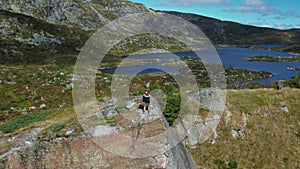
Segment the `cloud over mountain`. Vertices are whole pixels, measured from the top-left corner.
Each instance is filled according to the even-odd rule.
[[[161,0],[157,3],[160,5],[166,5],[171,6],[169,5],[178,6],[186,6],[203,5],[201,6],[208,5],[213,5],[222,6],[226,6],[230,4],[231,4],[230,0],[187,0],[189,1],[185,0]]]
[[[243,0],[242,4],[236,8],[225,8],[224,11],[227,12],[235,12],[248,13],[261,14],[262,16],[275,15],[275,18],[278,19],[284,19],[289,17],[300,18],[300,15],[295,11],[284,11],[280,9],[278,9],[278,4],[274,4],[266,2],[262,0]]]
[[[271,14],[275,11],[274,4],[270,4],[261,0],[243,0],[243,3],[239,7],[235,9],[225,8],[224,11],[227,12],[238,12],[249,13],[253,13],[262,14],[264,16]]]

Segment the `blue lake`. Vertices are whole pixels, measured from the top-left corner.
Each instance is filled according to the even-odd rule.
[[[232,67],[238,69],[244,69],[258,71],[265,71],[273,73],[275,75],[271,78],[256,80],[264,84],[279,80],[287,79],[291,79],[292,76],[297,76],[300,72],[300,71],[290,71],[285,68],[288,67],[300,67],[300,62],[250,62],[245,59],[245,58],[253,56],[257,56],[261,55],[266,56],[280,56],[285,57],[296,56],[285,52],[278,52],[267,50],[257,50],[245,48],[223,47],[218,47],[217,50],[219,54],[220,58],[222,62],[225,67]]]
[[[291,79],[292,75],[293,76],[299,75],[300,71],[290,71],[285,68],[288,67],[296,67],[300,68],[300,62],[250,62],[246,60],[247,57],[264,55],[262,56],[278,56],[285,57],[296,56],[285,52],[279,52],[268,50],[258,50],[246,48],[228,47],[217,46],[216,49],[219,55],[220,59],[222,63],[226,68],[231,67],[237,69],[244,69],[256,71],[265,71],[270,72],[274,74],[274,76],[270,78],[255,80],[265,84],[279,80],[287,79]],[[119,67],[119,72],[124,73],[128,73],[139,72],[140,74],[147,73],[145,74],[160,72],[159,68],[163,66],[156,64],[146,65]],[[160,53],[156,54],[151,54],[131,55],[130,58],[141,59],[158,59],[165,60],[172,58],[171,54],[167,53]],[[171,73],[178,73],[178,67],[174,66],[175,67],[169,66],[164,66],[164,71]],[[189,51],[185,52],[177,52],[173,54],[180,56],[196,56],[195,52]],[[114,68],[108,68],[106,69],[102,69],[103,72],[114,73],[116,69]]]

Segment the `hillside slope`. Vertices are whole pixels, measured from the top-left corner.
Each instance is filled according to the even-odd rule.
[[[62,61],[63,60],[67,63],[73,63],[81,48],[89,37],[100,27],[112,20],[127,14],[145,12],[149,10],[141,4],[135,4],[128,1],[105,1],[95,0],[91,1],[79,0],[42,0],[34,2],[23,0],[7,0],[0,2],[0,60],[0,64],[28,64],[37,63],[42,64]]]
[[[1,6],[0,9],[30,16],[52,23],[79,27],[85,30],[94,30],[98,28],[102,25],[112,20],[127,14],[143,12],[147,11],[146,7],[140,4],[132,3],[126,0],[120,0],[116,1],[108,0],[49,0],[51,1],[43,0],[36,1],[18,0],[5,0],[4,2],[0,2]]]
[[[217,137],[214,141],[210,140],[189,149],[195,161],[200,168],[299,168],[299,145],[298,145],[300,133],[299,118],[299,106],[300,93],[299,89],[273,90],[275,89],[259,89],[257,90],[230,90],[228,91],[226,104],[232,114],[228,120],[227,113],[225,113],[217,129]],[[1,163],[0,168],[25,168],[31,166],[31,168],[79,168],[93,168],[97,167],[110,168],[125,168],[126,166],[132,168],[147,168],[145,164],[150,163],[149,159],[128,159],[117,157],[104,151],[93,143],[90,137],[83,133],[80,125],[76,120],[76,115],[72,107],[68,109],[64,108],[47,116],[44,120],[30,124],[8,135],[0,134],[1,155],[0,158]],[[148,126],[146,123],[143,127],[154,127],[153,133],[146,130],[141,131],[145,134],[156,134],[161,130],[156,130],[159,125],[150,123]],[[237,131],[240,128],[238,137],[233,135],[233,131]]]
[[[232,113],[230,120],[226,120],[227,113],[224,113],[225,118],[220,122],[217,130],[218,136],[214,143],[208,142],[201,144],[190,150],[194,158],[201,168],[259,168],[264,169],[275,168],[279,169],[292,168],[300,168],[300,152],[299,148],[300,130],[299,120],[300,116],[299,104],[300,96],[300,89],[294,89],[279,90],[269,89],[258,89],[256,90],[229,90],[227,94],[227,105]]]
[[[215,44],[228,44],[232,45],[247,44],[285,44],[289,45],[294,44],[299,44],[300,40],[300,29],[282,30],[245,25],[234,22],[227,21],[223,21],[216,19],[199,15],[186,13],[177,12],[169,11],[157,11],[162,12],[174,15],[185,19],[198,26],[209,38]]]

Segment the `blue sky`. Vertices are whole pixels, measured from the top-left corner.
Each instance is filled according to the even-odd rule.
[[[223,20],[232,21],[250,25],[260,26],[265,27],[269,27],[281,29],[300,28],[300,0],[130,0],[133,2],[138,2],[143,4],[150,8],[158,10],[167,10],[194,13]]]

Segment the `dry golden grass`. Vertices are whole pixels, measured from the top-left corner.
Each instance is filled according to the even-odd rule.
[[[190,150],[198,165],[207,168],[232,168],[229,163],[237,163],[239,168],[263,168],[268,169],[272,168],[276,169],[283,168],[300,168],[300,147],[299,143],[300,139],[299,135],[300,129],[300,90],[295,89],[291,89],[279,91],[268,89],[260,89],[258,90],[236,90],[228,91],[227,104],[230,109],[233,113],[230,123],[226,128],[223,120],[218,127],[218,137],[214,145],[209,142],[199,145],[194,149]],[[245,139],[240,138],[234,139],[231,135],[231,129],[237,128],[243,124],[243,114],[249,113],[248,122],[244,129]],[[287,113],[282,111],[281,106],[287,106],[290,111]]]

